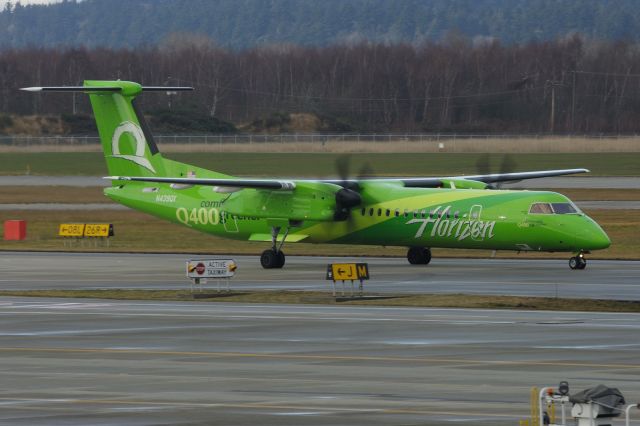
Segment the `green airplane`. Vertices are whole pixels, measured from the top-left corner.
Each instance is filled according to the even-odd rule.
[[[134,82],[118,81],[85,81],[82,87],[34,87],[22,89],[29,91],[80,91],[89,95],[113,186],[104,189],[105,196],[128,207],[204,232],[231,239],[270,242],[272,247],[262,253],[260,260],[264,269],[281,268],[286,264],[282,247],[287,242],[375,245],[408,247],[407,260],[412,264],[429,264],[432,247],[574,253],[569,262],[571,269],[584,269],[586,265],[585,253],[610,247],[610,240],[600,226],[563,195],[552,192],[493,189],[493,183],[588,172],[584,169],[576,169],[445,177],[340,179],[313,180],[305,179],[262,179],[240,178],[163,158],[134,99],[144,91],[166,91],[193,90],[185,87],[144,87]]]

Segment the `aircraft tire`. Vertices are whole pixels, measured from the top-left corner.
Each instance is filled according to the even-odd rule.
[[[421,263],[426,265],[430,263],[432,257],[431,250],[428,248],[424,248],[422,252],[423,262],[424,263]]]
[[[263,251],[261,255],[260,260],[261,264],[264,269],[269,269],[278,268],[279,261],[278,255],[274,250],[271,249]]]
[[[579,258],[578,264],[578,268],[576,269],[583,270],[586,268],[587,264],[587,263],[586,259],[579,257],[578,260]]]
[[[410,247],[407,253],[407,259],[411,265],[424,265],[428,264],[431,260],[431,253],[430,249],[422,247]]]
[[[573,270],[582,270],[586,268],[587,262],[583,257],[578,256],[574,256],[569,259],[569,267]]]
[[[285,255],[282,251],[278,251],[277,256],[278,263],[277,264],[276,268],[281,268],[284,266],[285,262]]]

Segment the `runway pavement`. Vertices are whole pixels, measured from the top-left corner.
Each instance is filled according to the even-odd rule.
[[[3,298],[0,302],[0,408],[0,424],[7,425],[282,425],[440,425],[453,423],[486,426],[512,426],[527,415],[530,386],[556,385],[560,380],[569,380],[572,393],[601,383],[620,388],[630,404],[640,398],[638,351],[640,314],[577,313],[436,309],[340,307],[96,301],[90,300]]]
[[[628,300],[640,300],[640,262],[628,261],[590,260],[586,270],[570,270],[566,260],[443,259],[435,257],[429,265],[410,265],[404,258],[339,258],[296,256],[288,256],[284,270],[262,270],[257,256],[231,256],[240,265],[231,287],[237,290],[330,290],[329,282],[325,280],[327,263],[351,261],[369,263],[371,278],[365,285],[365,291],[376,293],[454,293],[508,295],[524,295],[569,298],[590,298]],[[42,253],[0,252],[0,289],[51,289],[140,288],[172,289],[189,287],[189,282],[185,276],[185,264],[188,259],[204,256],[183,254]]]

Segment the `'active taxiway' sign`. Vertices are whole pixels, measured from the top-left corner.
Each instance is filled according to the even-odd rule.
[[[237,265],[233,259],[196,259],[187,261],[187,277],[192,279],[207,278],[230,278],[234,276],[237,268]]]

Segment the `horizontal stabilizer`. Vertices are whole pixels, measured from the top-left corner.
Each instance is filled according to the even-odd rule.
[[[87,86],[48,86],[44,87],[31,87],[21,88],[20,90],[32,92],[121,92],[124,88],[115,86],[111,87]],[[190,91],[194,90],[193,87],[181,87],[143,86],[141,91],[158,91],[165,92],[186,91]]]

